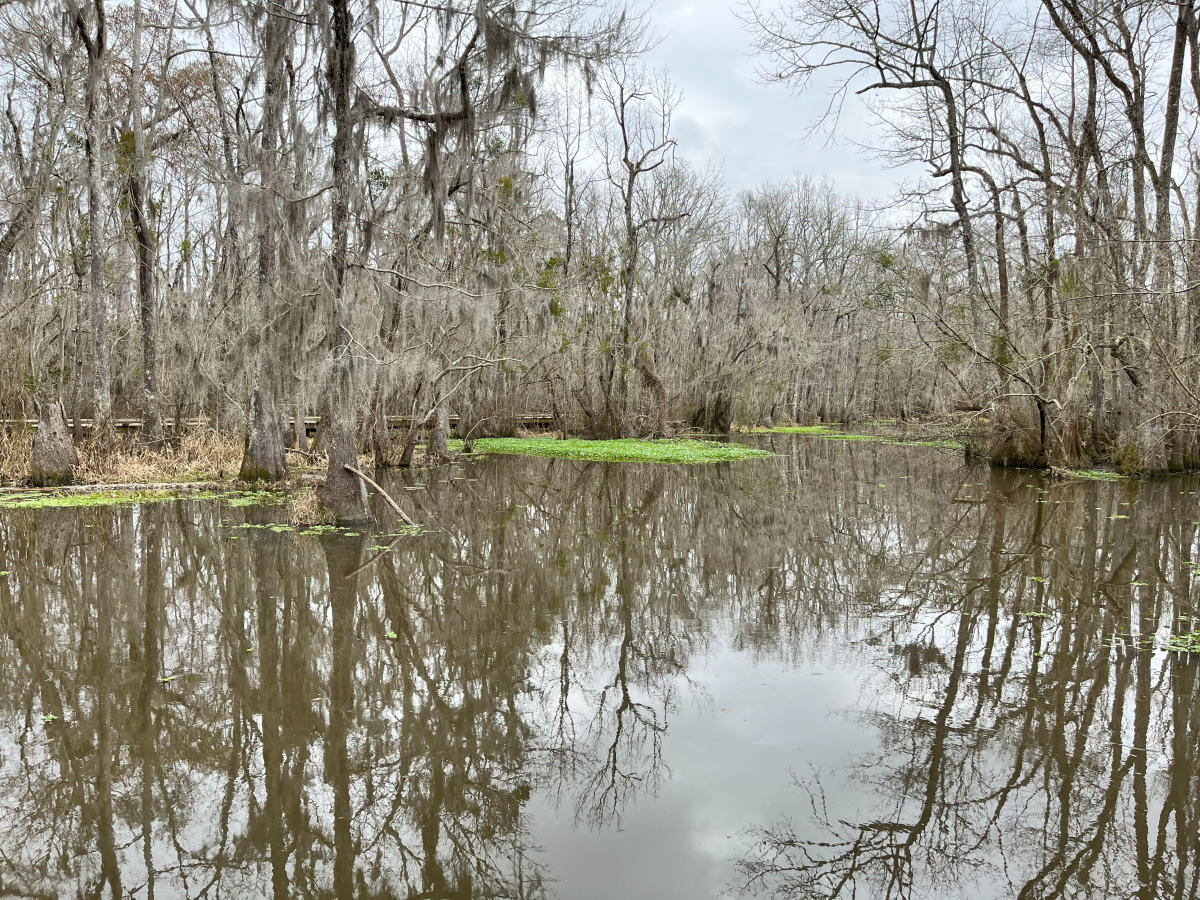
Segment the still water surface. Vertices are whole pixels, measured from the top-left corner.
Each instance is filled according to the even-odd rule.
[[[503,458],[393,476],[388,485],[431,531],[413,538],[367,532],[306,535],[238,525],[269,522],[273,510],[189,500],[136,507],[14,511],[0,517],[0,894],[32,896],[532,898],[887,897],[1197,897],[1200,784],[1200,662],[1162,648],[1197,629],[1198,480],[1185,477],[1139,483],[1050,482],[1035,474],[967,466],[949,451],[779,437],[773,459],[688,468]]]

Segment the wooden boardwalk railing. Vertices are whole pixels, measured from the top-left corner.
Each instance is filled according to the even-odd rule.
[[[545,429],[553,427],[552,417],[545,415],[523,415],[515,417],[519,427],[533,429]],[[38,419],[0,418],[0,428],[7,430],[23,428],[37,429]],[[130,419],[123,418],[114,420],[113,425],[117,430],[128,431],[140,430],[142,423],[140,419]],[[407,428],[410,421],[408,417],[396,416],[388,416],[388,427],[394,429]],[[182,423],[184,428],[193,428],[208,427],[212,425],[212,419],[184,419]],[[315,431],[318,421],[318,417],[310,417],[303,419],[307,434]],[[165,418],[161,424],[165,431],[175,431],[175,419]],[[89,418],[78,421],[78,427],[86,430],[92,428],[92,422]],[[458,422],[458,416],[450,416],[450,427],[455,427]],[[282,421],[285,427],[292,426],[293,420],[289,418]],[[68,424],[74,427],[76,423],[74,419],[68,419]]]

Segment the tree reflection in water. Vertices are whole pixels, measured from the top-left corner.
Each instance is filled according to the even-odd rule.
[[[1195,629],[1192,572],[1196,558],[1195,481],[1181,479],[1110,489],[1093,484],[1048,485],[1026,474],[994,472],[956,492],[964,510],[926,528],[923,562],[895,569],[867,615],[906,636],[899,658],[886,671],[888,700],[867,717],[880,736],[880,748],[834,776],[864,781],[872,787],[869,815],[831,814],[825,772],[796,779],[811,814],[756,830],[754,850],[740,861],[744,889],[800,898],[849,896],[1195,897],[1197,873],[1197,661],[1151,649],[1168,633]]]
[[[772,461],[684,469],[501,459],[393,478],[430,530],[372,561],[379,535],[341,533],[307,536],[257,528],[272,512],[197,500],[139,507],[6,512],[0,528],[0,772],[0,891],[29,895],[540,897],[555,893],[556,860],[539,851],[527,811],[534,792],[568,810],[577,827],[604,833],[654,797],[690,749],[670,742],[671,722],[705,704],[695,682],[720,648],[779,665],[831,658],[861,685],[857,704],[830,713],[855,718],[860,741],[835,758],[793,759],[794,780],[778,772],[781,818],[727,824],[752,839],[730,842],[735,886],[750,894],[790,896],[1196,897],[1197,663],[1145,647],[1171,630],[1193,631],[1194,479],[1111,485],[1047,482],[1029,474],[964,467],[954,456],[927,450],[786,440]]]

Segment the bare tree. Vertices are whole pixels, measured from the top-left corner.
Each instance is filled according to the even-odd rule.
[[[87,68],[85,87],[85,155],[87,166],[87,241],[89,264],[90,319],[92,331],[93,367],[93,437],[101,443],[110,436],[112,424],[112,398],[110,356],[107,327],[109,310],[104,270],[107,251],[106,240],[106,217],[101,170],[101,148],[100,97],[107,46],[107,16],[103,0],[92,0],[90,18],[84,8],[72,3],[71,12],[74,27],[86,50]]]

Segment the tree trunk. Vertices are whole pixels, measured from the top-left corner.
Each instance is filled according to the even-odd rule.
[[[308,444],[305,417],[305,407],[300,395],[298,394],[294,402],[293,421],[293,448],[300,451],[308,451]]]
[[[411,427],[402,442],[401,454],[397,463],[398,467],[407,468],[411,466],[419,433],[419,429],[415,427]]]
[[[33,484],[39,487],[71,484],[74,480],[74,469],[79,463],[67,424],[65,410],[60,399],[56,399],[52,402],[42,402],[38,429],[32,443],[32,463],[30,476]]]
[[[429,441],[427,451],[427,462],[432,463],[441,462],[449,459],[448,439],[449,435],[449,410],[446,400],[439,398],[432,422],[429,428]]]
[[[281,361],[272,359],[269,323],[274,315],[276,268],[276,203],[274,190],[278,160],[278,143],[282,122],[284,79],[284,50],[288,21],[285,16],[268,13],[265,27],[264,50],[265,69],[260,164],[261,188],[260,192],[258,234],[259,267],[257,284],[258,316],[254,324],[258,336],[252,349],[255,356],[250,429],[241,471],[257,478],[282,479],[286,474],[281,432],[274,400],[274,385],[268,367]]]
[[[145,198],[145,140],[142,107],[141,45],[143,24],[141,0],[134,0],[133,62],[131,80],[130,102],[132,113],[133,154],[128,182],[129,208],[135,241],[139,317],[141,330],[143,382],[141,441],[146,444],[160,444],[163,436],[158,406],[158,394],[156,374],[157,354],[155,331],[155,241],[148,221]]]
[[[317,455],[323,454],[327,452],[331,415],[328,395],[322,397],[317,410],[317,421],[313,437],[310,446],[310,452]]]
[[[732,425],[732,399],[721,391],[715,394],[706,392],[703,402],[693,415],[691,423],[692,427],[700,431],[707,433],[729,435]]]
[[[1156,254],[1156,288],[1164,294],[1171,289],[1174,271],[1174,247],[1171,243],[1172,234],[1171,217],[1171,191],[1178,131],[1183,70],[1187,46],[1188,25],[1193,14],[1191,0],[1183,0],[1178,6],[1171,65],[1167,84],[1165,109],[1163,115],[1163,134],[1156,192],[1156,220],[1155,224]],[[1174,309],[1173,301],[1168,307]]]
[[[634,365],[649,389],[654,399],[656,415],[656,421],[652,437],[666,437],[669,430],[669,412],[668,394],[661,380],[655,371],[647,350],[644,345],[636,349]]]
[[[248,427],[247,444],[239,472],[239,478],[244,481],[280,481],[287,477],[282,437],[278,417],[269,400],[261,391],[255,391],[252,396],[250,420]]]
[[[92,0],[96,18],[94,34],[89,33],[80,8],[75,9],[76,29],[86,49],[88,62],[85,84],[85,149],[88,205],[89,292],[93,350],[93,439],[103,441],[112,434],[112,404],[110,358],[107,335],[108,304],[104,281],[105,243],[102,180],[99,158],[100,127],[99,122],[98,95],[103,79],[103,68],[106,49],[106,16],[103,0]]]
[[[328,344],[331,362],[329,418],[328,465],[326,480],[319,493],[320,500],[340,522],[357,522],[369,519],[365,484],[344,467],[357,464],[356,421],[351,361],[351,342],[349,306],[346,295],[349,206],[352,188],[351,147],[353,130],[351,96],[354,74],[354,56],[348,0],[330,0],[332,34],[328,70],[335,128],[333,147],[332,251],[331,255],[332,289]]]
[[[383,375],[378,373],[372,397],[367,428],[367,445],[370,450],[376,468],[384,468],[390,465],[388,455],[390,436],[388,431],[384,398],[385,392]]]

